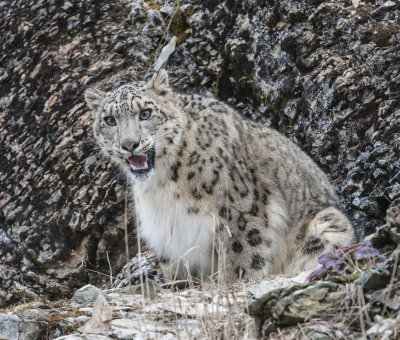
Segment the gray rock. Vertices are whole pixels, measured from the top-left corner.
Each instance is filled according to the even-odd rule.
[[[160,9],[160,11],[161,13],[170,17],[172,17],[172,14],[173,16],[175,10],[173,6],[167,3],[165,3]]]
[[[62,91],[67,94],[70,93],[72,93],[73,89],[73,85],[70,83],[65,83],[62,88]]]
[[[4,314],[0,313],[0,338],[3,338],[11,340],[34,340],[38,339],[42,336],[44,336],[47,326],[47,322],[41,322],[30,320],[24,320],[14,315]]]
[[[309,320],[316,317],[320,318],[334,312],[335,308],[339,308],[339,301],[346,295],[346,291],[345,287],[335,283],[329,282],[316,282],[312,284],[305,284],[301,285],[292,282],[291,284],[285,285],[268,290],[265,294],[259,295],[253,300],[249,304],[247,309],[249,314],[255,318],[262,334],[266,336],[277,331],[278,328],[286,327]],[[330,329],[322,326],[310,331],[316,339],[323,338],[336,333],[328,331]]]
[[[160,11],[155,10],[153,9],[149,9],[148,12],[147,16],[148,20],[152,25],[157,26],[155,25],[160,25],[163,19],[161,14]]]
[[[314,317],[319,317],[333,308],[337,306],[337,302],[341,300],[346,294],[345,288],[337,284],[330,282],[318,282],[308,287],[300,290],[297,290],[281,299],[277,302],[273,312],[273,319],[278,320],[278,325],[292,325]]]
[[[379,303],[380,307],[386,305],[388,309],[389,309],[391,313],[399,312],[400,310],[400,291],[394,288],[391,289],[389,287],[387,288],[386,288],[374,291],[371,293],[366,295],[367,299],[370,303]]]
[[[374,17],[378,17],[386,11],[391,9],[392,8],[396,6],[396,3],[392,1],[386,1],[386,2],[372,12],[371,15]]]
[[[398,183],[395,184],[389,187],[388,188],[389,193],[388,194],[390,199],[394,200],[400,197],[400,184]]]
[[[114,291],[120,294],[136,294],[141,295],[146,298],[153,299],[157,296],[161,289],[160,284],[152,280],[146,279],[143,280],[143,286],[142,284],[132,285],[127,287],[119,288],[118,288]]]
[[[199,321],[197,320],[188,319],[181,322],[177,325],[177,329],[180,330],[184,330],[196,327],[200,326],[199,325]]]
[[[325,325],[321,325],[315,324],[317,325],[312,325],[306,328],[302,337],[300,338],[303,340],[321,340],[346,339],[344,335],[340,336],[340,332],[338,335],[337,333],[339,332],[334,332],[331,328]]]
[[[55,338],[55,340],[83,340],[83,339],[80,335],[79,333],[74,333],[76,334],[72,334],[59,337]]]
[[[387,318],[383,318],[377,315],[375,318],[376,323],[368,329],[366,333],[369,339],[375,340],[376,339],[380,339],[384,340],[395,339],[397,336],[397,330],[400,320],[400,316],[395,319]]]
[[[391,277],[391,273],[388,268],[388,266],[380,265],[374,268],[362,273],[360,277],[355,281],[362,286],[364,290],[373,290],[381,288],[386,286],[389,282]]]
[[[310,273],[308,272],[303,272],[294,277],[277,277],[273,280],[266,280],[256,284],[252,285],[247,289],[253,298],[248,304],[247,310],[249,314],[255,318],[257,323],[261,325],[263,321],[271,317],[277,302],[284,297],[299,289],[301,289],[308,285],[307,280]],[[270,325],[266,329],[272,330],[275,326]],[[262,328],[266,328],[265,324]]]
[[[114,339],[110,337],[105,335],[95,334],[82,334],[82,340],[109,340]]]
[[[108,299],[107,295],[103,291],[92,285],[89,284],[77,290],[74,294],[74,298],[79,302],[83,303],[87,303],[94,302],[99,294],[103,296],[107,299]]]
[[[8,73],[6,69],[1,67],[0,70],[0,83],[1,83],[6,80],[7,80],[8,76]]]
[[[112,339],[112,338],[106,335],[98,334],[84,334],[76,333],[74,334],[67,335],[65,336],[58,337],[54,340],[108,340]]]
[[[361,210],[366,212],[374,216],[378,216],[379,214],[379,205],[377,201],[372,198],[368,197],[356,197],[352,202],[353,205]]]
[[[73,7],[72,3],[68,1],[64,2],[64,3],[62,7],[64,10],[67,10]]]
[[[79,329],[85,333],[87,333],[94,332],[92,333],[100,332],[105,329],[109,328],[109,322],[111,321],[113,313],[112,308],[108,303],[106,299],[103,295],[99,294],[96,299],[93,305],[92,313],[92,317],[90,321],[83,328]]]
[[[0,314],[0,336],[5,338],[8,339],[18,339],[19,337],[19,330],[22,322],[21,319],[14,315]]]

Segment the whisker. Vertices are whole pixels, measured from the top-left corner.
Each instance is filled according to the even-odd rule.
[[[168,136],[172,135],[171,136],[175,133],[171,132],[166,132],[168,133],[165,133],[161,135],[155,136],[153,140],[155,140],[153,141],[159,140],[167,136]]]

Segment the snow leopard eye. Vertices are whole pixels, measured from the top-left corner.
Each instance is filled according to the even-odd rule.
[[[146,110],[142,110],[139,114],[140,121],[141,120],[147,120],[151,117],[152,113],[152,110],[150,109],[144,109]]]
[[[111,126],[115,126],[116,124],[116,119],[112,116],[106,116],[105,118],[104,116],[104,121],[105,121],[107,125]]]

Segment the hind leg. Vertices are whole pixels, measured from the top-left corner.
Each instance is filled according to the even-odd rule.
[[[319,256],[330,251],[335,247],[336,248],[344,247],[356,242],[356,237],[354,229],[345,215],[340,211],[332,206],[317,213],[307,226],[306,233],[301,245],[300,244],[295,255],[289,266],[288,272],[295,272],[313,269],[318,266],[317,260]]]

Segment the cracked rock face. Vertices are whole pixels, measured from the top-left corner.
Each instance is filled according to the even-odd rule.
[[[5,265],[19,269],[24,273],[31,271],[53,276],[66,282],[72,287],[80,286],[90,278],[95,281],[98,276],[87,269],[108,273],[108,259],[115,268],[121,268],[126,261],[124,247],[120,246],[124,234],[125,182],[116,169],[101,157],[91,141],[90,124],[90,115],[83,102],[82,93],[87,84],[102,80],[105,73],[116,73],[125,68],[123,58],[113,51],[119,34],[129,34],[115,18],[123,17],[124,6],[113,6],[97,1],[78,2],[42,1],[33,2],[14,1],[1,4],[1,66],[0,75],[1,83],[0,98],[1,102],[0,191],[0,261]],[[132,220],[128,226],[128,232],[133,230]],[[47,292],[36,288],[35,294]],[[130,251],[135,253],[135,245]],[[8,294],[0,289],[0,294]],[[132,19],[124,18],[127,23]]]
[[[400,47],[399,5],[382,1],[357,1],[358,5],[350,1],[251,1],[245,2],[231,0],[222,2],[208,1],[204,4],[207,14],[202,17],[203,21],[194,22],[193,36],[188,39],[200,47],[202,42],[208,42],[205,49],[197,48],[203,53],[210,51],[205,59],[211,61],[206,65],[198,64],[197,69],[214,81],[214,88],[218,97],[225,99],[234,98],[233,102],[247,115],[256,119],[267,118],[270,124],[298,143],[328,174],[340,193],[346,208],[361,232],[371,233],[383,220],[386,210],[390,203],[399,196],[399,170],[400,138],[398,133],[400,126],[399,79]],[[214,48],[219,52],[214,57]]]
[[[167,63],[173,86],[179,90],[213,94],[238,109],[246,117],[269,124],[299,144],[329,175],[340,195],[344,206],[362,234],[370,232],[383,222],[387,208],[400,194],[400,99],[400,45],[399,4],[389,1],[326,1],[310,0],[292,1],[187,0],[179,9],[158,0],[146,1],[16,1],[0,1],[0,262],[4,268],[12,268],[22,275],[7,273],[9,288],[0,288],[0,296],[8,296],[5,304],[18,301],[22,295],[23,278],[31,272],[46,279],[30,286],[32,299],[57,284],[59,295],[88,282],[94,283],[112,270],[115,274],[127,262],[123,240],[125,232],[125,181],[116,168],[101,156],[92,142],[90,114],[83,101],[82,93],[88,86],[107,90],[132,80],[141,80],[151,75],[151,67],[162,46],[170,39],[163,32],[178,36],[176,50]],[[131,257],[137,253],[133,217],[127,225]]]

